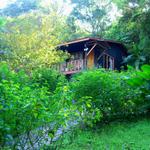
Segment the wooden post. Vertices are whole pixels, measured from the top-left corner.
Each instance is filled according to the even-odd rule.
[[[105,53],[103,56],[103,68],[105,68]]]
[[[106,55],[106,66],[107,70],[109,67],[108,60],[109,62],[109,57],[110,56]]]
[[[115,68],[115,62],[113,57],[113,71]]]

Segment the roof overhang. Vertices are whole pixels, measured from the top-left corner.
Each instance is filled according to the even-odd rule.
[[[118,44],[122,44],[123,45],[122,43],[117,41],[105,39],[99,38],[88,37],[84,38],[81,38],[67,42],[63,43],[64,44],[59,44],[58,47],[64,46],[68,46],[68,45],[82,42],[87,41],[94,41],[105,42],[109,42]]]
[[[125,51],[127,55],[127,49],[124,44],[123,44],[120,42],[112,40],[105,39],[94,37],[84,37],[86,38],[81,38],[77,39],[67,42],[64,43],[57,46],[58,47],[67,47],[73,44],[81,43],[84,42],[88,42],[86,43],[90,42],[94,42],[93,43],[94,46],[96,42],[97,44],[98,46],[100,43],[100,45],[108,48],[109,47],[109,43],[119,44],[120,45],[124,48],[124,53]],[[101,44],[104,43],[104,45]]]

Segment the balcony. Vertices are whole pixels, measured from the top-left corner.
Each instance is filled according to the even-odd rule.
[[[55,68],[56,70],[61,72],[66,75],[73,74],[81,71],[86,68],[86,61],[83,59],[76,59],[78,60],[73,60],[67,61],[63,63],[56,65],[53,66],[54,70]]]

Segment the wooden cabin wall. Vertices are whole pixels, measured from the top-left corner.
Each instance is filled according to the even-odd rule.
[[[123,52],[124,47],[123,47],[119,44],[113,43],[109,43],[110,48],[109,48],[104,52],[107,54],[113,57],[114,59],[114,69],[116,70],[120,70],[122,65],[123,66],[126,67],[122,64],[123,60],[123,57],[125,57],[128,55]],[[104,64],[103,65],[104,61],[102,56],[98,61],[98,55],[99,57],[104,50],[100,49],[101,48],[96,48],[95,51],[95,64],[98,68],[99,67],[101,66],[101,68]]]
[[[87,68],[91,69],[92,68],[94,67],[94,51],[92,51],[87,57]]]
[[[113,57],[114,57],[115,61],[115,69],[120,70],[122,65],[124,64],[122,64],[123,60],[123,56],[124,57],[128,56],[124,54],[123,51],[123,47],[121,45],[113,43],[109,43],[109,45],[112,47],[106,51],[108,52],[107,53]]]
[[[103,66],[103,58],[99,59],[98,59],[101,54],[101,53],[105,50],[98,46],[95,47],[93,51],[92,50],[88,56],[86,56],[86,53],[88,52],[84,52],[85,47],[86,43],[87,42],[79,42],[81,43],[77,43],[71,44],[68,46],[61,47],[61,49],[65,51],[66,49],[71,55],[75,55],[69,59],[81,59],[85,60],[84,63],[84,68],[90,68]],[[105,52],[106,53],[114,58],[114,69],[120,70],[122,65],[124,66],[127,64],[122,64],[123,60],[124,59],[122,58],[127,56],[127,53],[123,50],[125,49],[121,44],[110,42],[108,42],[109,47],[108,48]],[[80,56],[79,53],[82,53]],[[90,46],[89,49],[91,48]]]

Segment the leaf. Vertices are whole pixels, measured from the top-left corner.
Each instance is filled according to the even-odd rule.
[[[64,113],[64,117],[67,117],[69,115],[66,113]]]
[[[54,136],[54,134],[52,133],[48,133],[48,136],[51,138],[55,137]]]
[[[86,104],[88,108],[91,108],[91,104],[88,103]]]
[[[142,81],[142,79],[140,78],[131,78],[133,79],[129,79],[128,82],[131,86],[134,86],[141,85]]]
[[[3,108],[2,104],[1,106],[0,104],[0,110],[4,109]]]
[[[33,113],[35,118],[37,118],[38,114],[38,113],[35,112]]]
[[[150,65],[144,65],[141,67],[142,71],[146,72],[150,74]]]

